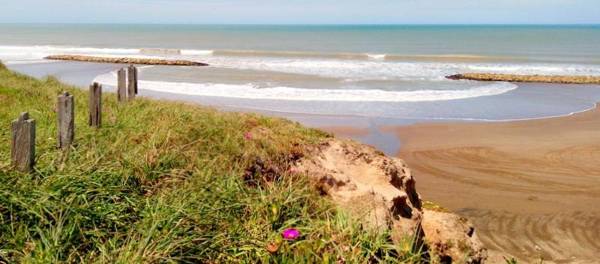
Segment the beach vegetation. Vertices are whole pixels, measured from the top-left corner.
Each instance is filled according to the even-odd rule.
[[[450,211],[442,206],[433,202],[424,200],[422,203],[422,208],[428,210],[434,211],[436,212],[449,213]]]

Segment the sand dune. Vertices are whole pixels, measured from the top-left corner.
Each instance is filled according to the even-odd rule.
[[[492,260],[501,261],[500,255],[510,254],[528,263],[544,258],[546,263],[597,263],[600,259],[600,242],[595,238],[600,237],[600,109],[566,117],[549,119],[511,122],[487,123],[421,124],[403,127],[388,127],[382,129],[395,132],[405,144],[398,155],[406,161],[415,174],[419,190],[425,199],[434,201],[471,219],[475,224],[485,245],[495,253]]]

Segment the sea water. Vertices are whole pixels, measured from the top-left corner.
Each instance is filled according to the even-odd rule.
[[[600,75],[600,26],[588,25],[564,26],[452,26],[354,25],[339,26],[321,25],[270,26],[264,25],[72,25],[0,24],[0,59],[11,67],[17,68],[46,63],[50,67],[65,67],[64,63],[52,63],[43,59],[47,55],[70,54],[184,59],[209,63],[211,67],[179,67],[151,66],[141,68],[140,91],[176,95],[203,103],[278,112],[408,119],[432,119],[498,120],[534,118],[563,115],[588,109],[600,100],[600,86],[527,85],[500,82],[450,81],[444,76],[466,72],[560,75]],[[116,68],[96,73],[93,80],[110,86],[116,84]],[[60,69],[48,73],[61,73]]]

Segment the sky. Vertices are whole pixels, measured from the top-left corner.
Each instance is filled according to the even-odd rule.
[[[204,24],[600,24],[600,0],[0,0],[0,23],[117,23]]]

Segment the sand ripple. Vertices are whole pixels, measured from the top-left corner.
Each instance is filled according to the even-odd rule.
[[[577,212],[569,213],[543,214],[527,215],[504,212],[496,212],[485,210],[464,209],[459,213],[472,219],[477,227],[482,241],[490,250],[500,252],[510,252],[517,257],[531,261],[543,259],[558,263],[596,263],[600,258],[600,228],[600,213]]]
[[[494,123],[430,124],[384,128],[386,130],[395,132],[405,144],[399,154],[414,172],[418,189],[424,198],[461,213],[473,221],[483,242],[494,253],[496,262],[501,260],[503,255],[512,255],[527,263],[536,263],[542,258],[548,263],[600,263],[600,110],[596,109],[569,117],[529,121]]]

